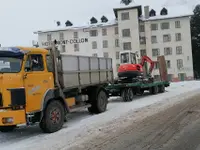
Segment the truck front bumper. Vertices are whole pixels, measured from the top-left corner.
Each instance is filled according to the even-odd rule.
[[[26,119],[25,110],[14,110],[4,109],[0,109],[0,126],[8,126],[22,124],[26,123]]]

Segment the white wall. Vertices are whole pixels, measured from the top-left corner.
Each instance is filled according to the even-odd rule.
[[[139,51],[142,49],[146,49],[147,55],[155,61],[156,61],[157,57],[152,57],[152,48],[160,48],[160,55],[164,55],[164,47],[172,47],[172,55],[166,56],[165,55],[165,59],[171,61],[171,68],[167,69],[169,74],[174,74],[174,78],[178,78],[178,73],[186,73],[187,76],[193,77],[193,68],[192,53],[191,42],[190,25],[190,21],[188,17],[161,20],[147,21],[138,21],[138,14],[137,9],[129,10],[122,10],[118,11],[118,26],[117,24],[102,27],[90,28],[86,30],[82,28],[72,29],[68,29],[64,31],[65,40],[75,39],[73,37],[74,32],[78,32],[78,38],[88,38],[88,42],[79,44],[79,52],[74,52],[74,44],[69,44],[71,43],[66,44],[66,53],[71,54],[92,56],[92,54],[97,53],[99,57],[103,57],[103,52],[108,52],[110,57],[113,59],[113,64],[114,76],[117,77],[117,69],[116,65],[119,64],[119,59],[116,59],[116,53],[123,49],[123,43],[127,41],[132,43],[132,52]],[[43,46],[40,44],[47,41],[47,33],[42,33],[38,35],[39,46]],[[122,29],[126,29],[131,28],[131,37],[125,37],[127,38],[122,37]],[[183,64],[186,68],[183,70],[177,70],[177,59],[183,59]],[[121,13],[125,12],[129,11],[130,20],[122,21],[121,18]],[[165,30],[161,30],[161,22],[170,22],[170,29]],[[163,43],[163,34],[171,34],[171,42]],[[91,30],[95,30],[96,28],[98,31],[98,36],[94,37],[90,37],[89,32]],[[158,31],[151,31],[151,23],[158,23]],[[176,46],[182,46],[183,54],[179,55],[176,54]],[[182,40],[178,42],[175,39],[175,33],[182,33]],[[158,43],[154,44],[151,43],[151,36],[153,35],[157,36]],[[140,45],[139,36],[146,37],[146,44]],[[52,32],[52,39],[56,39],[59,40],[59,32]],[[145,32],[139,33],[139,25],[145,24]],[[175,28],[175,21],[181,21],[181,28]],[[107,36],[102,36],[102,28],[107,28]],[[103,40],[108,40],[108,48],[103,48]],[[97,41],[97,49],[92,49],[92,41]],[[115,40],[119,39],[120,48],[115,46]],[[153,71],[153,75],[159,75],[158,69]],[[119,26],[118,27],[118,35],[115,34],[115,27]]]
[[[171,68],[168,68],[168,73],[170,74],[174,74],[174,78],[178,78],[178,73],[186,73],[187,76],[192,76],[193,78],[193,68],[192,53],[191,42],[190,25],[190,21],[188,17],[183,17],[185,18],[177,18],[165,20],[158,20],[145,22],[145,31],[146,41],[147,39],[146,45],[147,55],[151,57],[155,62],[157,58],[152,56],[152,49],[155,48],[159,48],[160,50],[160,55],[164,55],[164,47],[171,47],[172,49],[172,55],[168,55],[164,58],[171,61]],[[186,67],[185,70],[178,70],[177,67],[177,59],[183,59],[183,66]],[[163,22],[169,22],[170,24],[170,29],[165,30],[161,30],[160,25]],[[171,42],[163,42],[163,35],[165,34],[170,34],[171,36]],[[176,54],[176,46],[182,46],[182,48],[183,54],[179,55]],[[151,31],[151,23],[157,23],[158,25],[158,30],[156,31]],[[158,43],[154,44],[151,43],[151,36],[153,35],[157,36],[157,39]],[[176,41],[175,38],[175,33],[181,33],[182,40],[180,41]],[[180,21],[181,24],[181,28],[175,28],[175,21]],[[152,74],[157,75],[158,74],[158,70],[154,70]],[[189,61],[188,59],[189,56]]]
[[[139,39],[139,28],[138,17],[138,13],[137,9],[130,9],[126,10],[122,10],[118,11],[118,22],[119,32],[120,46],[122,50],[123,46],[123,43],[126,42],[131,42],[132,51],[134,52],[138,51],[140,46]],[[124,29],[130,29],[131,33],[131,36],[129,37],[123,37],[122,34],[122,30]],[[129,15],[130,19],[128,20],[122,20],[121,18],[121,14],[126,12],[129,12]]]

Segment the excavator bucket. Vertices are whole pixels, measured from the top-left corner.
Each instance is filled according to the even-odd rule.
[[[157,60],[159,64],[159,69],[161,80],[162,81],[168,81],[168,74],[167,67],[166,63],[165,58],[164,56],[159,56],[158,55]]]

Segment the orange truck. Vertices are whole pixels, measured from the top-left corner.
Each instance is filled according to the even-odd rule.
[[[8,132],[13,130],[19,125],[31,125],[37,123],[44,132],[49,133],[55,132],[61,129],[66,119],[67,114],[74,110],[87,107],[89,112],[96,114],[106,111],[109,96],[105,88],[108,83],[113,81],[112,58],[106,58],[69,55],[60,54],[56,47],[55,48],[56,43],[52,41],[52,46],[46,49],[41,48],[23,47],[1,47],[0,50],[0,126],[0,132]]]

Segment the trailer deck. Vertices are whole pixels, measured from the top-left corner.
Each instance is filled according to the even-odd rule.
[[[106,88],[107,91],[110,97],[115,96],[121,96],[124,102],[125,101],[132,101],[134,95],[143,95],[144,91],[146,90],[150,92],[152,94],[162,93],[165,92],[165,87],[171,86],[169,81],[157,81],[149,83],[145,83],[140,81],[137,82],[131,83],[117,83],[109,84]]]

